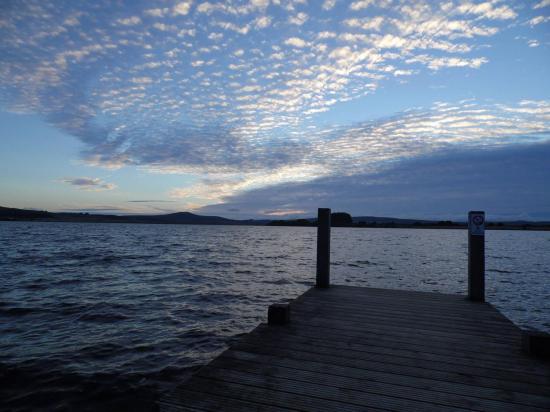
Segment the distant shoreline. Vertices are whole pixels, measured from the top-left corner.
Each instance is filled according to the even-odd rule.
[[[52,222],[105,223],[176,224],[197,225],[259,226],[282,227],[316,227],[317,223],[316,218],[280,220],[261,220],[257,219],[241,220],[236,220],[215,216],[206,216],[198,215],[188,212],[183,212],[161,215],[104,215],[84,213],[60,213],[0,207],[0,221]],[[372,228],[441,229],[466,229],[466,223],[447,220],[439,221],[366,216],[353,217],[346,213],[341,212],[332,214],[332,227]],[[550,231],[550,222],[512,221],[514,222],[488,222],[486,226],[487,230],[513,230]]]
[[[350,225],[332,225],[332,227],[363,228],[403,229],[456,229],[467,230],[467,223],[456,223],[452,225],[442,225],[437,223],[427,224],[393,224],[389,223],[375,224],[367,224],[363,225],[356,224]],[[485,227],[486,230],[517,230],[540,231],[550,231],[550,225],[532,225],[528,224],[522,225],[513,225],[505,224],[499,225],[500,222],[494,223],[490,222]],[[316,225],[277,224],[269,224],[266,226],[291,227],[316,227]]]

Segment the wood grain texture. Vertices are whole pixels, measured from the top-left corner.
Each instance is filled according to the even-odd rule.
[[[178,387],[176,391],[159,401],[160,411],[392,411],[550,411],[550,363],[527,356],[521,350],[521,331],[488,303],[474,303],[458,295],[340,286],[332,286],[327,289],[312,288],[291,303],[291,322],[286,325],[260,325]]]

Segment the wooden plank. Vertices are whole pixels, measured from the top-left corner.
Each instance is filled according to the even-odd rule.
[[[339,286],[322,289],[312,288],[291,303],[291,324],[271,326],[260,325],[196,374],[173,393],[163,398],[159,405],[164,412],[189,411],[337,411],[382,410],[454,411],[473,410],[500,411],[534,411],[550,410],[550,364],[526,357],[520,350],[520,331],[490,304],[470,302],[458,295]]]
[[[363,298],[339,297],[326,297],[313,295],[307,296],[302,295],[293,302],[295,304],[307,303],[314,304],[314,303],[337,306],[343,310],[357,310],[361,311],[365,308],[369,307],[392,311],[400,311],[405,312],[412,308],[420,315],[428,315],[446,317],[457,317],[471,319],[496,323],[504,325],[513,330],[517,329],[512,322],[501,315],[493,306],[488,303],[473,303],[466,301],[449,304],[432,303],[413,301],[401,302],[401,303],[393,301],[388,298],[377,298],[367,297]]]
[[[384,299],[387,303],[398,304],[405,304],[413,302],[418,304],[427,305],[441,305],[442,307],[453,306],[459,303],[462,307],[461,310],[473,310],[480,303],[468,301],[463,295],[448,295],[436,293],[416,292],[401,291],[397,295],[395,290],[386,290],[378,292],[374,292],[372,288],[358,288],[368,290],[357,290],[352,287],[347,287],[338,285],[334,285],[327,289],[321,289],[313,288],[301,295],[305,299],[309,299],[313,297],[322,297],[323,299],[334,300],[348,299],[357,300],[366,300],[370,299],[377,300]]]
[[[485,365],[479,365],[464,363],[448,358],[445,360],[424,354],[418,353],[406,356],[400,353],[384,353],[379,350],[372,349],[368,352],[363,352],[352,350],[348,350],[338,356],[346,357],[359,360],[370,360],[398,365],[419,367],[426,369],[444,371],[454,371],[465,374],[474,376],[495,377],[502,380],[507,380],[513,382],[522,382],[547,386],[550,390],[550,376],[539,375],[521,371],[492,368]],[[325,354],[333,354],[337,351],[331,348],[302,344],[286,336],[279,339],[276,343],[286,348],[294,350],[311,351],[312,353]],[[247,337],[245,342],[249,345],[261,346],[274,344],[273,339],[265,339],[254,337]],[[234,347],[240,348],[239,344]]]
[[[447,344],[442,345],[434,344],[427,338],[422,345],[415,345],[408,342],[404,344],[395,343],[388,339],[381,339],[376,336],[374,338],[368,334],[357,336],[348,337],[339,333],[341,329],[336,329],[333,334],[331,327],[324,327],[321,332],[316,328],[311,328],[304,333],[305,326],[301,328],[295,327],[285,335],[291,337],[301,337],[305,340],[309,340],[310,345],[314,341],[322,345],[329,346],[336,340],[338,344],[345,341],[345,345],[337,345],[343,349],[351,349],[355,346],[357,350],[369,350],[377,348],[388,353],[395,353],[400,350],[409,352],[426,353],[432,354],[436,357],[448,357],[458,359],[464,359],[471,362],[483,362],[487,364],[496,363],[500,365],[508,365],[506,369],[518,369],[528,372],[548,376],[547,361],[536,361],[523,355],[518,347],[511,350],[488,354],[462,351],[457,348],[450,350]],[[486,350],[491,347],[486,345],[482,350]]]
[[[359,305],[355,305],[350,302],[337,305],[329,302],[323,302],[321,299],[316,301],[299,301],[292,304],[295,310],[306,311],[317,311],[322,308],[324,314],[329,315],[332,313],[345,319],[347,315],[348,317],[383,316],[388,318],[405,319],[411,319],[413,314],[417,315],[414,320],[420,322],[428,322],[435,326],[444,326],[449,327],[451,323],[459,327],[463,327],[477,329],[482,329],[481,327],[500,330],[502,331],[499,335],[516,338],[519,334],[518,327],[512,327],[507,323],[498,321],[494,319],[488,320],[467,313],[463,314],[453,311],[453,315],[449,315],[437,308],[432,308],[426,309],[417,307],[413,305],[403,308],[386,307],[382,304],[377,304],[367,303]]]
[[[224,357],[257,363],[260,365],[281,366],[291,369],[303,370],[364,380],[389,383],[401,386],[405,386],[427,390],[469,396],[477,398],[497,400],[518,404],[550,409],[550,398],[546,397],[490,388],[477,385],[456,383],[429,378],[423,378],[416,376],[374,371],[367,369],[363,369],[352,366],[344,366],[304,360],[297,360],[288,357],[273,355],[266,355],[229,349],[220,356]],[[256,367],[261,370],[261,366]]]
[[[486,316],[493,315],[500,319],[502,315],[488,303],[472,302],[464,298],[460,300],[444,301],[438,301],[426,299],[406,299],[404,298],[394,299],[388,296],[376,295],[353,295],[343,294],[336,289],[328,289],[321,292],[317,291],[311,293],[307,292],[295,299],[296,302],[307,301],[324,301],[330,303],[346,303],[354,304],[383,303],[389,308],[394,307],[404,307],[412,305],[421,308],[431,308],[452,309],[458,311],[458,313],[469,313],[475,316]],[[479,308],[486,308],[487,310],[482,309],[481,313]]]
[[[435,353],[462,356],[477,359],[497,360],[508,359],[512,362],[521,357],[520,363],[523,362],[530,364],[536,362],[532,359],[525,359],[522,355],[522,351],[518,348],[512,351],[508,348],[491,348],[491,352],[486,352],[488,348],[482,345],[469,342],[468,345],[462,345],[458,347],[446,340],[440,341],[428,340],[424,337],[420,336],[411,336],[407,334],[394,334],[388,333],[386,329],[381,331],[370,329],[369,334],[364,334],[360,336],[349,336],[325,329],[320,338],[318,328],[304,326],[299,328],[292,326],[286,330],[286,334],[293,336],[298,336],[303,338],[320,339],[335,343],[343,346],[352,345],[363,345],[382,346],[390,348],[403,349],[410,349],[431,352]]]
[[[261,398],[255,402],[239,400],[234,398],[221,396],[215,393],[209,393],[206,397],[204,392],[199,392],[181,388],[178,391],[164,398],[161,404],[162,410],[168,412],[170,408],[176,405],[188,408],[196,408],[202,411],[207,411],[218,412],[220,409],[220,405],[223,405],[223,410],[230,412],[244,412],[251,411],[274,412],[284,412],[295,411],[296,409],[285,408],[278,406],[274,406],[261,402]]]
[[[162,412],[195,412],[208,411],[205,409],[201,409],[194,407],[187,407],[185,406],[172,404],[163,400],[162,400],[157,403],[159,403],[159,407],[164,411]]]
[[[302,329],[287,330],[286,336],[296,339],[296,342],[307,345],[320,346],[331,348],[336,352],[349,350],[353,350],[369,352],[378,348],[387,354],[389,350],[398,350],[416,353],[432,354],[436,356],[441,356],[445,359],[452,358],[477,365],[481,362],[488,365],[493,364],[498,368],[526,371],[547,375],[547,369],[534,360],[511,353],[504,353],[500,355],[482,353],[474,351],[467,352],[458,348],[451,348],[447,345],[442,347],[430,345],[424,341],[420,344],[397,342],[378,337],[372,338],[368,337],[363,339],[349,339],[340,335],[331,335],[324,333],[320,334],[317,329],[313,329],[313,333],[304,333]],[[271,329],[261,329],[263,339],[279,340],[279,334]]]
[[[515,330],[516,328],[511,322],[504,318],[488,303],[476,303],[477,308],[467,309],[462,305],[458,303],[452,305],[446,306],[439,304],[427,304],[419,302],[409,302],[397,304],[386,299],[373,299],[369,297],[362,299],[348,298],[328,299],[321,297],[314,296],[306,297],[302,296],[293,301],[294,304],[313,304],[318,303],[335,306],[342,310],[365,311],[366,309],[373,310],[385,310],[399,312],[406,312],[411,306],[415,308],[419,315],[449,318],[457,318],[461,319],[465,317],[469,319],[475,318],[479,321],[485,321],[489,323],[496,323],[500,325],[505,325],[510,329]],[[427,312],[434,309],[438,312]]]
[[[451,307],[464,311],[473,313],[477,312],[479,307],[490,306],[483,303],[469,301],[465,296],[459,295],[448,295],[437,293],[418,292],[400,291],[401,294],[395,295],[396,290],[385,290],[379,293],[374,293],[372,288],[357,288],[366,290],[360,290],[350,287],[335,285],[328,289],[311,289],[300,296],[297,300],[302,299],[321,298],[330,301],[353,300],[366,302],[367,301],[383,301],[391,306],[403,304],[406,305],[412,303],[423,306],[436,306],[444,308]],[[494,312],[499,313],[495,309]]]
[[[282,367],[277,365],[266,365],[225,357],[220,357],[210,364],[212,368],[243,372],[248,374],[273,377],[334,388],[338,388],[360,392],[369,396],[374,395],[380,395],[409,400],[452,407],[463,408],[471,410],[492,410],[517,412],[519,405],[500,400],[494,400],[431,390],[421,388],[376,381],[354,377],[331,374],[329,368],[322,372],[316,372],[299,369]],[[520,407],[525,412],[541,412],[541,408],[524,405]],[[226,371],[220,371],[221,375],[227,376]],[[325,393],[329,389],[323,388],[320,392]],[[546,406],[550,408],[550,401]]]
[[[362,406],[322,398],[318,393],[313,396],[308,396],[297,393],[297,391],[285,391],[274,382],[268,382],[264,385],[249,385],[245,383],[237,383],[214,379],[210,379],[202,376],[195,376],[187,382],[184,389],[177,390],[175,394],[170,395],[173,400],[181,399],[179,390],[188,390],[203,393],[206,398],[212,394],[226,398],[255,403],[261,403],[270,407],[275,407],[288,409],[291,408],[306,412],[332,412],[336,411],[351,412],[364,412],[364,407]],[[217,411],[225,410],[225,403],[219,403]],[[387,409],[371,408],[375,412],[387,411]]]
[[[346,367],[354,367],[366,370],[390,373],[401,375],[439,380],[502,390],[536,395],[547,396],[550,390],[549,386],[534,385],[527,383],[503,380],[492,377],[469,375],[452,370],[436,370],[419,367],[388,363],[378,360],[365,360],[331,354],[324,354],[314,353],[310,347],[307,351],[285,348],[275,344],[260,346],[240,343],[233,346],[233,350],[265,355],[276,356],[303,361],[307,361]]]
[[[369,328],[377,329],[383,333],[385,331],[398,331],[406,334],[424,337],[428,341],[433,338],[445,340],[458,344],[469,341],[482,342],[486,345],[503,348],[507,348],[512,350],[520,345],[521,339],[511,340],[501,339],[486,335],[479,335],[468,333],[458,333],[451,330],[432,329],[429,325],[415,326],[407,322],[385,322],[384,319],[376,318],[372,318],[364,322],[360,322],[346,321],[345,319],[337,320],[328,318],[324,319],[321,315],[313,316],[294,314],[292,324],[297,327],[308,325],[318,328],[323,328],[340,332],[352,336],[360,336],[368,333]]]
[[[404,298],[405,299],[437,300],[444,301],[463,300],[464,295],[459,294],[421,291],[401,289],[392,289],[368,287],[363,287],[343,285],[336,285],[332,284],[329,289],[331,294],[333,296],[339,293],[349,295],[375,295],[377,294],[389,297],[392,299]],[[326,291],[316,288],[311,288],[302,295],[309,294],[320,294]]]
[[[407,332],[421,334],[425,332],[451,337],[463,336],[468,339],[479,339],[485,341],[490,341],[510,346],[516,346],[521,339],[521,335],[513,336],[499,335],[495,332],[488,331],[486,332],[477,331],[459,330],[447,327],[444,324],[438,325],[428,322],[424,322],[411,320],[401,320],[385,318],[382,316],[368,315],[364,315],[361,320],[349,319],[344,316],[338,317],[328,313],[321,312],[321,307],[319,310],[310,312],[291,311],[292,320],[304,321],[312,324],[312,325],[324,323],[328,325],[336,326],[340,329],[347,329],[361,331],[367,331],[365,325],[397,326]]]
[[[369,322],[372,320],[384,320],[385,323],[406,323],[432,330],[451,331],[456,334],[465,334],[479,336],[487,336],[508,341],[521,339],[521,334],[519,330],[509,330],[505,328],[500,328],[496,325],[479,323],[468,322],[465,318],[460,321],[422,316],[417,316],[409,311],[409,314],[395,314],[390,311],[367,311],[363,312],[355,311],[340,311],[332,307],[325,307],[323,310],[323,318],[327,319],[344,320],[348,322]],[[315,318],[319,316],[319,305],[302,304],[291,305],[295,313],[306,316]]]
[[[368,331],[366,326],[361,330],[337,329],[325,328],[323,334],[326,336],[341,336],[344,338],[349,338],[366,339],[370,336],[386,336],[389,338],[407,341],[414,340],[421,340],[432,345],[444,347],[451,346],[460,346],[472,350],[489,351],[496,354],[509,354],[514,353],[521,354],[521,348],[517,345],[502,344],[497,342],[482,342],[479,340],[465,340],[463,336],[459,335],[435,335],[426,331],[421,334],[415,334],[394,325],[374,324],[368,324]],[[319,329],[323,324],[317,324],[306,322],[301,322],[295,319],[289,327],[289,331],[304,331],[309,330],[318,333]]]
[[[272,388],[276,387],[278,391],[309,397],[314,405],[319,405],[327,401],[338,403],[338,408],[333,410],[342,410],[349,407],[370,408],[388,409],[398,411],[407,408],[426,412],[449,411],[464,412],[459,408],[435,403],[398,398],[394,396],[363,392],[345,388],[319,385],[311,382],[287,379],[265,374],[257,374],[244,372],[234,369],[220,369],[213,367],[205,367],[199,372],[199,376],[229,383],[234,383],[238,382],[243,385],[264,388]]]
[[[324,305],[325,309],[339,313],[352,315],[357,314],[378,314],[382,313],[388,316],[407,317],[411,315],[411,305],[405,307],[393,306],[382,306],[378,303],[369,301],[358,303],[353,301],[339,302],[328,302],[321,299],[313,298],[315,299],[302,299],[294,301],[291,305],[295,308],[304,308],[305,310],[320,305]],[[463,314],[457,311],[430,311],[424,310],[415,306],[414,314],[420,319],[424,319],[435,321],[453,322],[459,325],[477,326],[496,327],[510,333],[517,334],[518,329],[515,325],[491,312],[481,309],[475,316],[469,313]],[[480,312],[484,316],[479,316]],[[476,320],[474,325],[472,320]],[[489,312],[490,316],[486,316]]]

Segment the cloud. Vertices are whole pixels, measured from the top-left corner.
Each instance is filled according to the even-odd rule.
[[[79,20],[78,20],[77,16],[70,16],[66,18],[63,24],[69,26],[76,26],[80,24]]]
[[[299,12],[298,14],[289,17],[289,23],[292,24],[300,26],[304,24],[309,18],[309,17],[306,13],[302,12]]]
[[[174,15],[180,15],[184,16],[188,14],[190,10],[192,4],[192,0],[188,0],[188,1],[179,2],[174,6],[173,11]]]
[[[394,76],[408,76],[413,74],[415,72],[411,70],[395,70],[393,73]]]
[[[268,210],[260,212],[261,214],[266,216],[283,217],[302,215],[306,213],[308,213],[304,210],[280,209],[276,209],[278,210]],[[232,209],[238,211],[240,210],[238,209]]]
[[[350,9],[355,11],[364,9],[374,4],[374,0],[361,0],[359,1],[355,1],[351,3],[349,7]]]
[[[131,17],[119,19],[116,21],[120,24],[126,26],[131,26],[136,25],[141,23],[141,19],[137,16],[133,16]]]
[[[466,2],[461,4],[456,8],[456,12],[462,14],[472,14],[477,15],[481,18],[502,20],[513,19],[517,17],[517,13],[509,7],[505,5],[494,7],[493,2],[489,2],[475,3]]]
[[[64,178],[60,180],[67,184],[77,187],[78,189],[90,191],[97,191],[114,190],[117,186],[112,183],[107,183],[98,178],[82,177],[76,178]]]
[[[426,55],[419,55],[415,57],[408,59],[406,63],[420,63],[425,65],[431,69],[436,71],[442,68],[453,67],[466,67],[478,69],[482,65],[488,62],[488,59],[483,57],[479,58],[468,59],[452,57],[436,58]]]
[[[489,46],[497,43],[495,35],[504,30],[529,30],[524,24],[510,24],[514,17],[505,14],[504,4],[461,2],[455,7],[432,2],[354,1],[331,13],[323,11],[323,5],[335,7],[332,2],[250,1],[235,6],[233,2],[179,2],[168,8],[164,2],[135,3],[131,9],[115,2],[100,9],[88,3],[68,2],[63,8],[45,0],[38,3],[23,3],[4,12],[0,26],[3,53],[7,56],[0,69],[0,103],[10,111],[36,113],[50,125],[78,139],[82,145],[81,158],[89,165],[107,168],[134,166],[152,173],[193,174],[200,183],[197,187],[177,187],[172,195],[193,197],[195,204],[220,201],[235,194],[282,182],[309,181],[321,176],[355,175],[377,168],[384,162],[393,162],[451,145],[514,144],[514,136],[531,136],[548,130],[547,103],[542,106],[509,104],[505,107],[480,102],[460,103],[414,110],[368,123],[354,115],[357,122],[343,126],[330,123],[353,102],[366,102],[362,113],[370,113],[373,95],[381,88],[399,84],[403,76],[424,81],[437,75],[436,71],[453,70],[459,78],[470,71],[487,67]],[[525,13],[525,9],[508,7],[515,13]],[[475,104],[479,114],[468,107]],[[533,17],[522,15],[522,22]]]
[[[104,214],[119,213],[127,213],[133,211],[130,209],[114,206],[104,205],[106,206],[93,206],[86,208],[68,208],[56,209],[55,211],[59,212],[80,213]]]
[[[126,202],[131,203],[173,203],[176,201],[170,200],[129,200]]]
[[[533,9],[539,9],[541,8],[550,6],[550,0],[541,0],[541,1],[533,6]]]
[[[258,9],[263,10],[267,8],[270,2],[270,0],[250,0],[250,5]]]
[[[286,39],[284,43],[285,45],[289,45],[294,47],[301,48],[305,47],[308,44],[303,39],[296,37],[292,37],[287,39]]]
[[[197,6],[197,12],[201,13],[210,14],[212,11],[217,10],[225,10],[224,6],[220,4],[213,4],[209,2],[205,2],[200,4]]]
[[[209,15],[213,13],[217,13],[234,16],[247,15],[255,11],[264,11],[267,7],[269,5],[269,1],[252,1],[247,4],[242,4],[238,6],[233,6],[230,2],[226,2],[212,3],[207,1],[202,3],[198,5],[196,9],[198,13],[203,13]]]
[[[516,146],[517,147],[478,148],[442,150],[405,161],[391,164],[385,169],[352,176],[341,175],[321,178],[307,182],[266,187],[246,192],[230,197],[222,204],[206,206],[196,211],[205,214],[221,214],[238,218],[243,216],[272,217],[269,210],[297,211],[313,218],[318,207],[330,207],[336,211],[345,211],[355,215],[389,216],[407,218],[464,220],[469,210],[485,210],[490,220],[522,218],[540,220],[550,220],[550,192],[546,189],[550,166],[547,160],[550,155],[550,143]]]
[[[241,26],[238,25],[231,22],[223,22],[219,21],[221,22],[214,22],[213,24],[226,30],[230,30],[240,34],[242,35],[246,35],[249,31],[250,29],[250,25],[248,24]]]
[[[324,0],[323,4],[322,5],[322,9],[325,10],[331,10],[336,4],[336,0]]]
[[[322,31],[324,32],[319,32],[317,36],[318,39],[326,39],[335,38],[338,36],[336,32]]]
[[[169,9],[167,8],[156,8],[154,9],[148,9],[144,10],[144,14],[151,17],[163,17],[169,13]]]
[[[269,27],[271,24],[271,18],[268,16],[262,16],[255,19],[254,24],[255,28],[259,29],[263,29]]]
[[[287,160],[247,172],[226,170],[223,174],[210,170],[210,176],[191,186],[174,189],[170,195],[175,198],[192,199],[197,205],[229,201],[236,194],[275,184],[291,184],[301,181],[311,181],[323,176],[353,176],[383,169],[389,164],[440,151],[462,148],[486,148],[545,141],[550,139],[550,103],[538,101],[523,101],[514,106],[478,104],[472,100],[453,104],[440,102],[427,109],[410,110],[391,117],[344,127],[318,131],[309,141],[288,150],[287,154],[293,153]],[[266,162],[268,158],[248,158],[249,167],[257,161]],[[281,152],[271,155],[280,160]]]
[[[379,16],[372,18],[361,18],[363,19],[356,18],[348,19],[344,20],[344,24],[350,27],[361,28],[364,30],[372,30],[379,31],[383,22],[384,22],[384,17]]]
[[[528,24],[532,27],[536,26],[536,25],[550,21],[550,16],[536,16],[528,21]]]
[[[134,77],[129,80],[133,83],[140,84],[149,84],[153,82],[153,79],[150,77]]]
[[[410,71],[408,64],[421,63],[429,70],[450,67],[468,69],[477,68],[487,60],[484,55],[468,56],[474,47],[463,40],[495,35],[499,28],[486,26],[473,19],[451,16],[428,4],[395,5],[387,16],[364,17],[347,14],[324,17],[327,22],[320,26],[319,16],[300,10],[304,3],[255,1],[237,8],[226,2],[203,2],[192,8],[192,2],[180,2],[172,9],[152,4],[135,13],[155,20],[113,29],[109,20],[99,30],[90,30],[98,21],[96,9],[79,6],[84,10],[59,9],[57,14],[46,13],[46,5],[12,10],[5,21],[26,23],[16,31],[2,30],[12,56],[0,73],[3,98],[10,110],[37,112],[51,124],[79,138],[87,145],[103,139],[110,139],[109,147],[121,149],[117,142],[131,125],[148,124],[155,128],[171,128],[172,134],[183,128],[194,129],[215,119],[239,141],[249,143],[271,136],[267,141],[282,139],[308,127],[313,117],[327,111],[330,107],[372,94],[382,81],[392,81],[392,74]],[[351,32],[338,35],[334,31],[306,31],[299,25],[289,38],[279,27],[288,24],[288,18],[298,18],[315,26],[340,29],[343,21]],[[80,36],[62,23],[76,12],[85,36]],[[123,153],[113,153],[108,162],[104,156],[94,157],[94,165],[104,160],[106,165],[122,164]],[[263,93],[242,95],[241,89],[261,83]],[[114,4],[109,12],[116,17],[126,10]],[[391,2],[369,2],[372,7],[389,7]],[[58,40],[49,44],[45,39],[54,33]],[[257,42],[255,29],[262,29],[262,40]],[[136,143],[141,137],[123,138]],[[227,87],[235,83],[242,84],[240,88]],[[418,68],[413,75],[421,75],[423,70]],[[247,58],[238,54],[247,49]],[[448,57],[460,52],[461,58]],[[204,17],[212,13],[218,13],[210,19]],[[293,48],[285,54],[285,45]],[[169,14],[178,11],[177,19]],[[361,32],[378,31],[376,35]],[[379,49],[392,49],[390,54]],[[268,14],[276,6],[280,10]]]

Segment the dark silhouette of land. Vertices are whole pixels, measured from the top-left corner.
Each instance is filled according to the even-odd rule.
[[[311,218],[280,220],[255,219],[239,220],[225,218],[217,216],[204,216],[186,212],[157,215],[123,215],[76,213],[63,213],[0,207],[0,221],[27,221],[60,222],[113,223],[171,224],[220,225],[295,226],[313,227],[317,226],[317,218]],[[463,229],[467,227],[466,222],[458,222],[447,220],[442,221],[417,219],[406,219],[389,217],[359,216],[353,217],[349,214],[343,212],[331,213],[332,226],[339,227],[378,228],[430,228]],[[550,222],[544,221],[501,221],[497,222],[487,222],[486,229],[527,230],[550,230]]]
[[[467,228],[467,222],[459,222],[448,220],[435,221],[437,220],[407,219],[388,217],[360,216],[353,217],[347,213],[338,212],[331,214],[331,226],[336,227],[348,227],[389,228],[430,228],[453,229],[463,229]],[[486,229],[517,230],[550,230],[550,222],[540,221],[500,221],[496,222],[487,222]],[[269,221],[268,225],[273,226],[317,226],[317,218],[306,218],[304,219],[280,220]]]
[[[180,224],[233,225],[266,225],[270,220],[237,220],[229,219],[217,216],[206,216],[198,215],[188,212],[182,212],[158,215],[122,215],[102,214],[80,213],[62,213],[21,209],[13,208],[0,207],[0,220],[7,221],[41,221],[64,222],[114,223],[136,223],[159,224]]]

